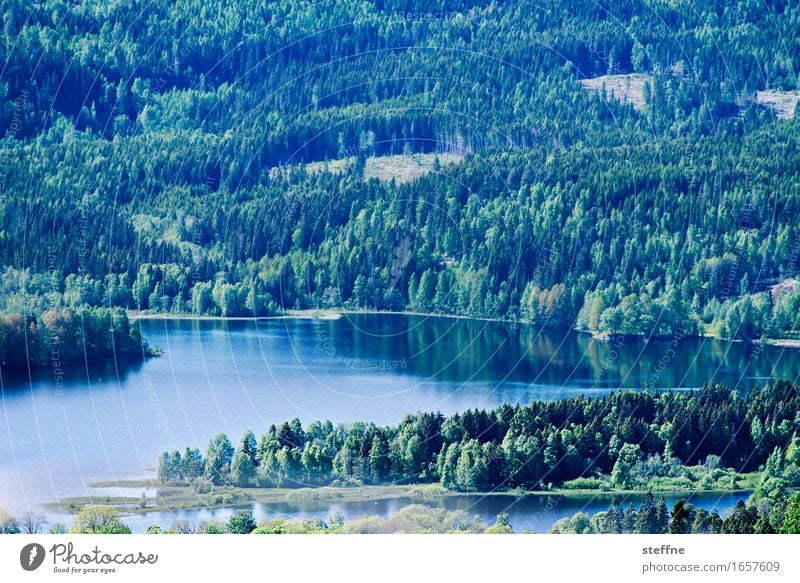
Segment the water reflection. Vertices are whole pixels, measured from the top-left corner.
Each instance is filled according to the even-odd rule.
[[[391,516],[410,504],[423,504],[478,516],[490,525],[501,512],[506,514],[515,532],[547,532],[557,520],[583,511],[591,515],[608,510],[615,496],[602,493],[596,495],[527,495],[523,496],[499,495],[480,496],[468,495],[429,500],[412,497],[402,497],[379,500],[349,501],[342,502],[298,501],[248,505],[257,521],[276,519],[320,519],[328,521],[333,517],[349,520],[366,516]],[[167,530],[176,520],[185,520],[194,525],[202,521],[226,522],[237,509],[233,508],[182,510],[172,512],[154,512],[125,516],[124,521],[135,532],[144,532],[153,524]],[[687,499],[695,506],[718,512],[724,517],[730,513],[738,501],[748,498],[747,493],[724,493],[720,494],[689,494],[664,496],[669,509],[679,499]],[[624,507],[631,501],[637,508],[644,495],[616,496]],[[47,517],[50,522],[70,523],[71,515],[52,513]]]
[[[246,428],[262,434],[271,424],[298,417],[305,424],[318,418],[340,422],[364,420],[382,424],[395,423],[411,411],[437,411],[448,414],[467,409],[558,398],[579,393],[598,395],[620,387],[693,388],[712,381],[749,390],[774,378],[796,379],[800,373],[798,351],[705,339],[689,339],[678,342],[601,342],[573,332],[540,331],[532,327],[459,319],[393,315],[357,314],[334,320],[198,321],[194,320],[143,320],[144,337],[165,354],[143,362],[98,363],[68,368],[63,394],[57,394],[51,370],[36,370],[31,376],[2,374],[3,389],[0,395],[0,505],[13,510],[69,496],[88,495],[93,482],[130,479],[152,475],[158,454],[165,449],[196,447],[205,450],[210,437],[222,431],[237,439]]]
[[[632,339],[604,341],[571,331],[542,330],[532,326],[449,318],[368,314],[350,314],[338,321],[318,321],[313,324],[316,341],[325,341],[339,359],[346,363],[354,361],[368,367],[375,363],[404,362],[408,365],[401,370],[420,377],[451,381],[522,381],[536,385],[568,386],[578,388],[659,388],[698,387],[708,382],[719,382],[732,387],[747,389],[778,378],[795,379],[800,372],[800,360],[796,350],[703,338],[643,342]],[[302,334],[291,323],[286,328],[290,337],[302,342]]]

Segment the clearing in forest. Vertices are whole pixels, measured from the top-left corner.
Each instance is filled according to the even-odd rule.
[[[756,100],[759,104],[767,106],[773,109],[779,119],[788,119],[792,117],[796,114],[798,101],[800,101],[800,91],[784,91],[766,90],[756,92]]]
[[[612,75],[606,75],[594,78],[579,80],[580,84],[585,87],[594,91],[601,92],[605,88],[606,96],[610,99],[614,99],[622,103],[629,103],[636,109],[641,111],[645,108],[644,89],[645,85],[649,83],[652,89],[653,78],[652,75],[637,73],[632,74]]]
[[[424,154],[413,154],[393,155],[367,158],[365,162],[364,179],[376,178],[387,182],[393,179],[398,183],[405,183],[410,182],[431,171],[437,156],[441,166],[457,163],[464,157],[460,155],[445,153],[428,153]],[[356,162],[355,156],[331,161],[310,163],[306,165],[306,171],[310,173],[324,172],[343,173],[350,166]]]

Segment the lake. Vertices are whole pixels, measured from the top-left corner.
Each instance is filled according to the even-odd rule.
[[[626,507],[630,501],[637,509],[645,495],[616,496],[606,493],[599,493],[595,495],[577,494],[572,495],[540,494],[518,496],[506,495],[465,495],[428,499],[405,497],[357,501],[291,501],[272,503],[255,503],[243,506],[251,510],[256,520],[281,518],[288,519],[319,519],[330,521],[332,517],[348,520],[369,515],[390,516],[410,504],[421,504],[477,515],[488,524],[493,524],[499,514],[506,513],[515,533],[527,532],[546,533],[556,520],[569,517],[578,512],[585,512],[591,515],[608,510],[615,497]],[[207,509],[203,508],[166,512],[151,512],[126,516],[123,521],[136,533],[145,532],[152,524],[167,530],[176,520],[185,520],[194,526],[203,521],[226,522],[237,509],[233,508]],[[670,511],[677,500],[687,499],[696,506],[718,511],[722,517],[728,516],[739,500],[746,500],[750,495],[746,493],[687,493],[679,495],[672,494],[663,496]],[[59,522],[70,524],[72,516],[65,513],[49,513],[50,523]],[[134,488],[127,488],[126,495],[135,497],[142,492]]]
[[[712,380],[746,391],[776,378],[795,380],[800,372],[797,350],[705,339],[641,342],[604,342],[570,331],[544,331],[530,326],[451,318],[379,314],[349,314],[337,319],[286,319],[241,321],[147,319],[140,323],[150,345],[162,348],[163,355],[140,363],[117,362],[75,366],[66,371],[63,391],[58,391],[51,370],[36,370],[31,376],[2,372],[0,431],[0,506],[16,511],[65,497],[91,494],[91,483],[152,476],[157,456],[164,448],[205,447],[211,435],[225,431],[236,441],[245,428],[260,433],[274,423],[297,417],[305,424],[315,419],[341,421],[366,420],[382,424],[398,422],[408,412],[439,410],[447,414],[475,407],[491,408],[502,403],[520,403],[580,394],[597,395],[623,387],[695,389]]]

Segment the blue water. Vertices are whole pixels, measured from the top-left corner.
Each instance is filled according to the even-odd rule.
[[[241,506],[252,511],[257,521],[264,519],[320,519],[329,522],[334,518],[347,520],[370,515],[386,517],[394,514],[409,504],[422,504],[478,516],[488,524],[493,524],[499,514],[506,514],[510,524],[517,533],[527,532],[546,533],[558,519],[570,517],[577,512],[585,512],[591,515],[607,510],[614,499],[614,495],[602,494],[591,496],[582,495],[527,495],[519,497],[507,495],[469,495],[429,500],[407,497],[372,500],[339,502],[335,501],[290,501],[266,504],[257,503]],[[185,521],[194,528],[202,521],[225,523],[238,508],[205,509],[124,515],[123,522],[135,532],[145,532],[149,526],[156,525],[168,530],[177,520]],[[704,494],[665,495],[665,502],[670,510],[678,499],[689,499],[692,504],[710,510],[717,510],[723,518],[730,513],[738,501],[747,499],[748,493]],[[49,513],[50,522],[70,523],[73,516],[61,513]],[[616,496],[625,508],[630,500],[637,509],[642,495],[628,496]]]
[[[622,387],[695,388],[710,380],[747,390],[776,378],[798,379],[800,364],[797,351],[704,339],[614,345],[571,332],[545,332],[531,327],[448,318],[358,314],[332,320],[199,321],[193,320],[142,320],[143,336],[164,355],[138,363],[123,362],[73,366],[67,372],[64,392],[58,392],[50,370],[35,371],[31,376],[0,372],[0,506],[17,512],[66,497],[92,494],[91,483],[151,476],[159,452],[166,448],[205,447],[210,437],[222,430],[235,438],[248,428],[260,434],[272,424],[298,416],[304,424],[318,418],[340,421],[367,420],[381,424],[398,422],[407,412],[440,410],[445,413],[584,393],[595,395]]]

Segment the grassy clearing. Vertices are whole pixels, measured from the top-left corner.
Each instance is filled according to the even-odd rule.
[[[798,101],[800,101],[800,91],[784,91],[766,90],[756,92],[756,99],[757,103],[767,106],[774,110],[778,119],[787,119],[791,118],[796,114]]]
[[[651,75],[635,73],[636,74],[614,75],[606,75],[590,79],[585,79],[579,80],[580,84],[586,88],[600,93],[605,88],[606,96],[619,102],[631,104],[634,108],[641,111],[645,108],[644,89],[645,85],[649,83],[652,89],[653,78]]]
[[[451,154],[429,154],[396,155],[368,158],[365,164],[364,179],[376,178],[381,181],[388,182],[392,180],[398,183],[408,183],[432,171],[437,157],[441,166],[460,162],[462,156]],[[323,162],[308,163],[305,170],[310,173],[327,172],[338,174],[344,173],[349,167],[355,163],[355,157]]]

